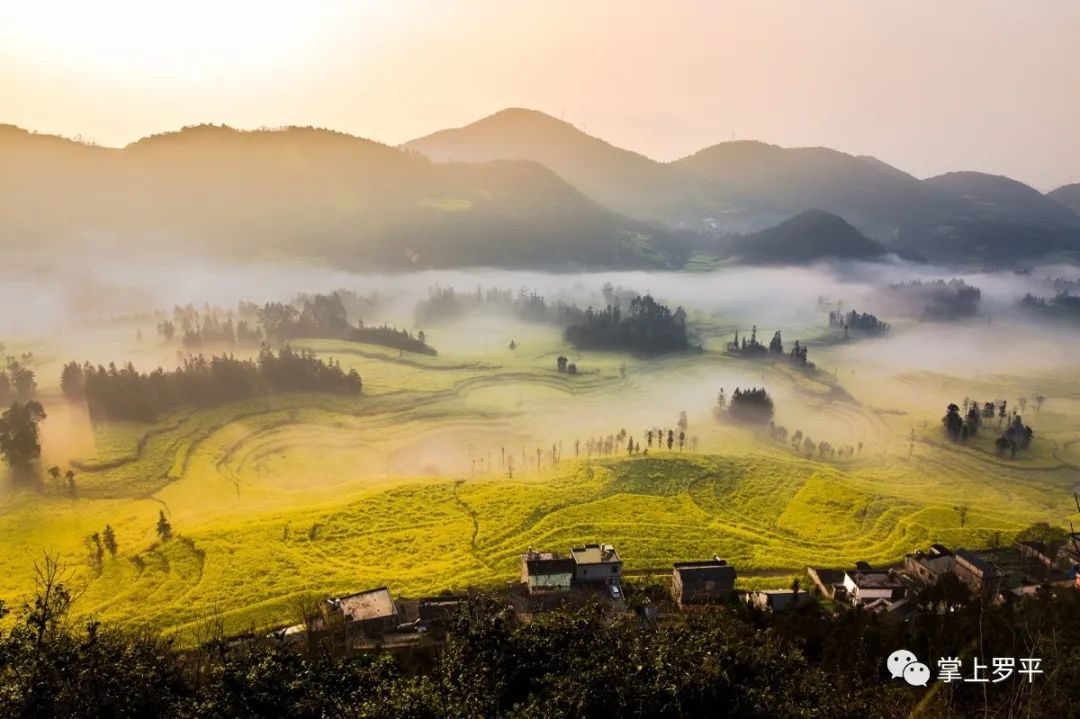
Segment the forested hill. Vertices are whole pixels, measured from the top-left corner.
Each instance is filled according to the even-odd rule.
[[[434,163],[419,155],[341,133],[309,128],[250,131],[205,125],[143,139],[122,149],[102,148],[0,125],[0,152],[6,166],[0,176],[0,232],[14,246],[65,249],[92,245],[103,237],[143,249],[183,247],[190,250],[248,256],[271,253],[321,257],[340,265],[412,268],[481,265],[512,267],[661,267],[681,264],[677,233],[632,220],[599,205],[550,170],[534,162]]]
[[[798,264],[827,258],[864,260],[880,258],[887,252],[881,244],[869,239],[840,217],[824,211],[808,210],[774,227],[755,233],[737,238],[732,244],[731,251],[744,262],[767,264]]]

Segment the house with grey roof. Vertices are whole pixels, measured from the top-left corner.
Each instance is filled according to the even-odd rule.
[[[712,560],[674,563],[673,567],[672,592],[673,598],[680,607],[716,603],[724,601],[733,596],[737,570],[715,554]]]

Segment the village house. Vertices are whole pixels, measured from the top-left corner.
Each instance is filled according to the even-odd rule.
[[[807,567],[807,574],[818,588],[822,595],[840,601],[846,600],[846,590],[844,583],[845,571],[841,569],[833,569],[814,567]]]
[[[573,582],[575,571],[575,562],[573,558],[565,557],[549,552],[537,552],[530,547],[528,552],[521,556],[521,581],[526,587],[529,595],[544,594],[569,591]]]
[[[758,590],[748,592],[745,596],[745,601],[758,609],[770,611],[777,613],[788,611],[813,601],[812,595],[805,591],[783,590]]]
[[[1018,541],[1015,545],[1020,554],[1021,558],[1042,565],[1048,569],[1052,569],[1057,562],[1058,554],[1055,549],[1042,542],[1032,541]]]
[[[896,601],[904,598],[905,592],[905,586],[895,571],[890,569],[858,569],[846,571],[844,578],[844,587],[853,604],[868,604],[876,600],[881,599]]]
[[[955,571],[956,575],[976,593],[981,593],[987,596],[995,596],[999,593],[1006,574],[992,564],[984,560],[966,549],[957,549],[954,554],[956,562]]]
[[[927,552],[920,550],[904,556],[904,566],[906,570],[926,584],[934,584],[941,576],[955,572],[955,558],[952,551],[940,544],[933,544]]]
[[[585,586],[603,586],[620,585],[622,577],[622,562],[617,552],[613,546],[608,544],[588,544],[571,549],[571,556],[574,563],[573,576],[574,583]]]
[[[468,597],[450,595],[446,596],[419,598],[417,606],[417,613],[420,624],[427,626],[446,626],[468,603]]]
[[[355,627],[368,636],[381,636],[384,632],[395,628],[399,620],[399,612],[387,587],[378,588],[341,597],[328,599],[323,606],[324,621],[327,627],[344,626]]]
[[[714,554],[713,560],[675,563],[673,568],[672,591],[673,598],[680,607],[691,605],[711,604],[727,600],[733,594],[736,577],[735,568]]]

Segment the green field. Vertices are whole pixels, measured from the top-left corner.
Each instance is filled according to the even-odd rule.
[[[1030,390],[1031,377],[983,376],[977,380],[918,370],[900,372],[851,361],[847,347],[820,346],[817,359],[836,379],[824,380],[726,357],[708,340],[706,352],[647,360],[606,353],[571,354],[583,373],[574,377],[555,372],[555,356],[567,351],[555,329],[505,324],[429,331],[439,357],[403,354],[385,348],[331,341],[301,343],[362,373],[365,391],[355,400],[321,395],[283,396],[175,413],[150,426],[124,422],[91,427],[82,408],[67,406],[45,386],[44,465],[76,468],[77,497],[52,486],[9,489],[0,501],[0,596],[15,606],[32,589],[32,563],[47,550],[62,556],[79,591],[78,612],[193,637],[212,621],[232,632],[292,623],[294,598],[306,593],[326,595],[388,584],[394,592],[411,596],[473,586],[498,586],[517,577],[519,555],[529,546],[562,551],[585,541],[615,543],[630,569],[669,566],[671,562],[721,554],[746,573],[746,583],[787,583],[808,564],[888,563],[934,541],[977,547],[1010,541],[1015,532],[1038,520],[1063,525],[1077,518],[1071,492],[1080,477],[1080,390],[1067,374],[1046,373],[1038,380],[1052,399],[1030,420],[1038,435],[1032,450],[1010,461],[993,455],[989,435],[961,448],[945,442],[938,421],[946,401],[972,395],[1013,397]],[[777,422],[834,445],[864,443],[856,457],[829,462],[798,455],[755,431],[715,421],[711,409],[718,388],[765,384],[777,400]],[[699,452],[653,451],[648,456],[574,457],[574,441],[626,431],[643,443],[646,428],[671,427],[685,409]],[[85,538],[108,523],[116,530],[121,552],[98,572],[88,560]],[[159,510],[166,511],[178,538],[159,545],[153,529]],[[511,480],[505,467],[508,456],[516,466]],[[962,527],[957,506],[970,508]]]

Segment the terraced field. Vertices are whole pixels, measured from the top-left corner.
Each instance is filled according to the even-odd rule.
[[[0,596],[14,604],[29,591],[33,560],[46,550],[62,555],[80,592],[77,609],[100,617],[192,636],[219,619],[229,632],[293,622],[295,598],[386,585],[408,595],[503,583],[516,575],[519,554],[529,546],[561,550],[585,541],[614,542],[631,570],[720,553],[748,574],[776,570],[769,581],[785,585],[808,564],[887,563],[933,541],[978,547],[1006,541],[1031,522],[1077,520],[1071,492],[1079,477],[1074,389],[1061,382],[1038,420],[1038,440],[1033,451],[1012,461],[994,456],[987,437],[961,448],[941,439],[936,417],[958,382],[940,375],[851,376],[841,351],[825,355],[839,379],[811,378],[787,370],[732,360],[715,351],[646,361],[602,352],[574,356],[583,373],[575,378],[555,372],[555,356],[566,351],[554,330],[515,328],[520,348],[511,352],[493,339],[477,351],[421,357],[340,342],[312,341],[310,347],[362,372],[366,391],[358,399],[299,394],[176,413],[152,425],[120,424],[94,427],[91,442],[61,444],[45,432],[46,462],[77,470],[78,496],[50,487],[13,491],[0,500]],[[717,388],[765,383],[777,399],[777,422],[835,444],[863,442],[856,457],[828,463],[796,454],[759,433],[716,421],[711,412]],[[653,450],[648,456],[576,457],[574,443],[624,430],[643,443],[645,428],[672,427],[683,409],[700,444],[698,453]],[[117,532],[121,553],[98,571],[88,563],[85,537],[109,523]],[[160,545],[153,534],[157,514],[164,509],[178,538]],[[55,426],[79,426],[78,409],[54,405]],[[1009,387],[1009,378],[995,378],[993,388]],[[957,506],[969,507],[963,527]]]

